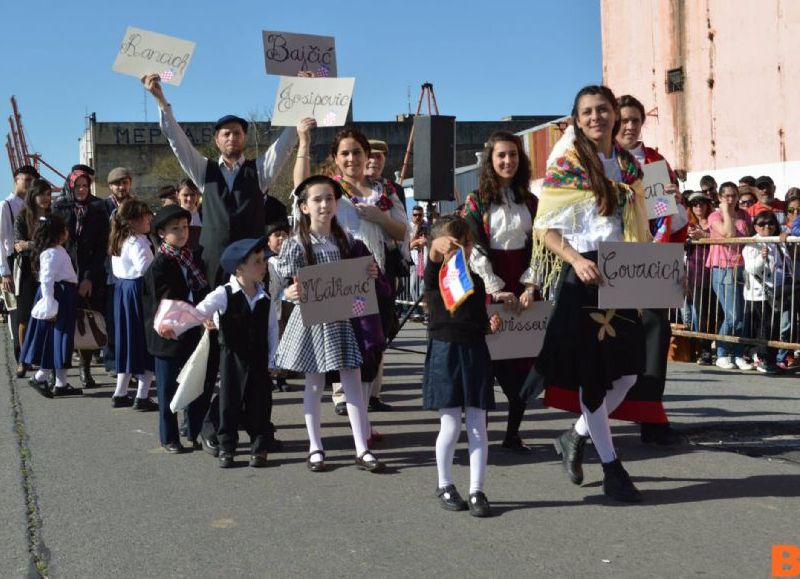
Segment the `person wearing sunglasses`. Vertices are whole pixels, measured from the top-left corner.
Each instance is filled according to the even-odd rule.
[[[747,244],[742,251],[745,272],[747,276],[744,289],[744,311],[745,335],[764,340],[779,339],[780,321],[782,306],[790,296],[791,280],[787,278],[787,257],[783,243],[765,243]],[[772,211],[766,210],[757,214],[753,222],[755,230],[755,239],[775,237],[780,233],[780,225],[776,216]],[[775,374],[780,371],[776,363],[777,349],[758,346],[756,368],[760,373]]]
[[[775,198],[775,186],[771,177],[765,175],[757,178],[755,184],[753,191],[757,197],[758,202],[747,211],[752,217],[764,210],[769,210],[774,213],[780,225],[784,224],[785,218],[785,203],[781,200]]]

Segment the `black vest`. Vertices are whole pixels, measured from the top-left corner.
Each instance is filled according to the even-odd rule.
[[[223,350],[222,355],[226,358],[231,355],[235,360],[229,360],[240,367],[241,375],[255,372],[267,376],[269,350],[268,341],[268,330],[270,299],[265,297],[257,301],[255,308],[251,311],[247,298],[243,290],[233,293],[230,286],[226,284],[225,288],[227,300],[227,307],[225,313],[219,316],[219,345]]]
[[[238,171],[233,184],[233,191],[229,190],[217,160],[209,159],[207,164],[202,196],[203,216],[203,223],[200,236],[200,244],[203,248],[202,260],[206,268],[206,275],[213,288],[225,277],[219,269],[219,259],[224,249],[232,242],[241,239],[262,237],[265,231],[264,196],[259,186],[257,169],[255,160],[246,160]]]

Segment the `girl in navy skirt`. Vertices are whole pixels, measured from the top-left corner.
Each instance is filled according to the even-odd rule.
[[[436,494],[443,509],[456,511],[468,509],[473,516],[484,517],[490,514],[489,503],[483,491],[488,454],[487,423],[487,410],[494,408],[493,379],[490,357],[484,334],[498,330],[502,321],[496,314],[489,319],[485,305],[486,297],[484,283],[479,276],[473,275],[474,292],[451,314],[446,308],[439,290],[439,274],[443,263],[459,246],[463,248],[468,261],[473,241],[468,223],[461,217],[450,215],[438,220],[431,235],[432,240],[424,274],[425,293],[429,311],[428,342],[423,381],[423,408],[439,411],[441,424],[436,443],[436,458],[439,482]],[[456,445],[460,434],[462,408],[465,412],[470,461],[470,493],[468,503],[463,500],[454,485],[451,470]]]
[[[155,411],[159,406],[148,397],[154,375],[154,360],[146,349],[144,318],[142,302],[143,275],[152,262],[154,255],[148,236],[153,216],[146,202],[135,199],[124,201],[113,215],[109,245],[113,275],[119,280],[115,285],[113,306],[115,330],[115,356],[117,375],[116,389],[112,397],[112,407],[132,406],[136,411]],[[138,378],[138,389],[135,401],[128,397],[128,386],[132,375]]]
[[[39,370],[30,378],[30,384],[46,397],[74,395],[81,395],[83,390],[70,386],[66,380],[66,369],[70,367],[74,341],[77,287],[77,276],[69,256],[64,247],[69,235],[65,222],[57,216],[40,217],[33,236],[32,267],[34,274],[38,272],[40,284],[36,294],[20,357],[22,363],[39,366]],[[55,372],[55,388],[51,391],[49,385],[53,372]]]

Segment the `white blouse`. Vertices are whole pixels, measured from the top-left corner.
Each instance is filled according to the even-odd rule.
[[[34,304],[31,314],[33,318],[44,320],[55,318],[58,314],[59,306],[54,294],[54,284],[62,281],[77,284],[77,275],[67,252],[64,247],[59,245],[45,250],[39,256],[39,277],[41,292],[41,298]]]
[[[209,294],[196,307],[199,313],[207,319],[213,319],[215,324],[219,327],[219,316],[226,312],[228,303],[225,285],[218,287]],[[278,334],[278,324],[275,309],[270,306],[269,310],[267,327],[265,329],[268,335],[268,367],[271,369],[275,368],[275,356],[279,339]],[[252,313],[259,299],[269,299],[269,295],[261,284],[257,284],[257,291],[253,297],[244,294]],[[233,295],[243,290],[235,276],[231,276],[227,286],[230,286]]]
[[[120,255],[111,257],[112,271],[114,276],[119,279],[136,279],[143,276],[145,272],[152,262],[154,258],[153,252],[147,236],[139,234],[130,236],[123,242]]]
[[[489,219],[490,233],[489,237],[490,249],[501,250],[514,250],[523,249],[530,238],[532,229],[532,220],[529,209],[525,203],[516,203],[512,191],[507,188],[504,192],[505,200],[503,204],[491,204],[489,211]],[[486,294],[493,294],[505,288],[505,282],[493,272],[493,268],[489,258],[478,251],[473,251],[470,256],[470,268],[482,278],[486,287]],[[527,270],[520,279],[524,283],[529,277]]]

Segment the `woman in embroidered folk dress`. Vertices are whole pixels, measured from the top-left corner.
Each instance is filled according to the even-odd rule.
[[[367,448],[366,407],[362,392],[361,375],[362,357],[353,327],[349,320],[315,324],[308,327],[303,324],[300,308],[295,308],[291,314],[278,348],[276,366],[305,374],[304,411],[310,446],[307,466],[313,473],[325,470],[320,423],[320,408],[326,372],[338,371],[347,399],[347,409],[357,453],[356,466],[372,472],[383,470],[384,466]],[[359,252],[361,243],[347,235],[336,220],[336,205],[343,192],[340,185],[328,176],[311,176],[299,184],[295,192],[298,214],[295,226],[295,235],[284,242],[276,266],[277,273],[284,280],[294,280],[283,293],[288,300],[297,301],[302,298],[302,288],[297,277],[298,271],[305,266],[339,261]],[[372,262],[369,273],[372,278],[378,277],[378,267]]]
[[[604,282],[596,261],[599,243],[603,241],[649,241],[641,187],[641,171],[632,156],[613,142],[619,123],[619,112],[614,94],[605,86],[589,86],[578,92],[573,107],[574,141],[547,171],[534,227],[536,239],[531,267],[537,268],[549,261],[557,271],[560,266],[555,308],[549,322],[543,347],[534,367],[534,379],[565,389],[578,389],[582,414],[575,426],[556,440],[556,450],[563,455],[564,466],[572,483],[581,484],[583,480],[581,461],[584,442],[590,435],[603,464],[604,475],[603,488],[607,496],[625,502],[641,502],[641,496],[617,457],[612,441],[608,415],[621,403],[643,369],[645,356],[642,324],[637,310],[597,309],[598,286]],[[544,292],[552,282],[552,273],[544,282]]]
[[[500,131],[491,135],[484,149],[480,178],[480,189],[469,194],[465,202],[464,215],[469,224],[476,242],[470,257],[470,266],[482,279],[492,302],[505,304],[506,309],[517,311],[532,302],[534,290],[525,289],[525,283],[533,283],[532,272],[530,268],[532,223],[536,213],[537,200],[528,190],[531,174],[529,161],[519,137],[509,132]],[[518,452],[531,451],[520,438],[519,431],[526,405],[525,401],[520,395],[520,390],[533,364],[533,357],[492,362],[492,371],[508,400],[508,422],[502,447]]]
[[[71,367],[75,325],[78,278],[64,244],[68,242],[69,232],[64,221],[57,216],[40,217],[33,237],[32,270],[39,275],[40,284],[36,295],[20,356],[22,362],[29,365],[39,365],[39,370],[29,379],[32,386],[47,398],[82,394],[82,389],[70,386],[66,380],[67,368]],[[53,373],[55,374],[55,388],[50,390],[49,383]]]

